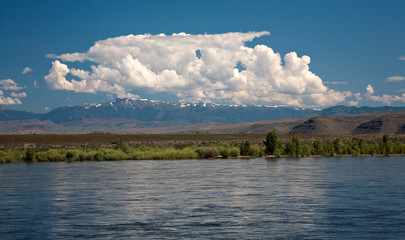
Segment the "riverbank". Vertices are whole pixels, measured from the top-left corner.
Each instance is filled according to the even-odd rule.
[[[115,148],[115,142],[119,139],[132,146],[160,146],[158,147],[173,146],[178,147],[190,145],[204,146],[211,145],[216,145],[223,142],[231,144],[235,144],[244,141],[248,141],[253,144],[261,144],[266,136],[266,134],[208,134],[204,133],[188,134],[124,134],[102,133],[94,133],[90,134],[38,134],[16,135],[0,135],[0,150],[15,149],[25,149],[29,148],[42,149],[56,149],[79,148],[97,148],[102,147],[111,148]],[[332,141],[338,138],[344,143],[350,142],[357,139],[363,139],[366,144],[376,144],[384,136],[381,134],[343,134],[339,135],[333,134],[329,135],[299,135],[300,139],[303,144],[311,143],[317,140],[323,142]],[[390,136],[393,142],[398,141],[405,142],[405,134],[396,134]],[[294,135],[279,135],[280,142],[287,143]]]
[[[206,141],[203,136],[194,142],[184,142],[178,141],[160,143],[152,142],[148,144],[137,142],[125,141],[119,138],[111,142],[109,146],[88,146],[70,147],[66,145],[62,147],[39,147],[35,143],[25,144],[23,148],[3,148],[0,152],[0,163],[67,162],[88,161],[146,160],[198,159],[215,158],[241,158],[262,157],[273,158],[288,157],[292,158],[305,157],[363,156],[378,156],[401,155],[405,154],[405,142],[400,140],[392,140],[391,136],[387,135],[380,136],[380,139],[376,139],[365,141],[364,138],[351,136],[350,140],[337,137],[331,140],[326,136],[292,136],[287,140],[279,137],[273,130],[257,141],[241,140],[242,135],[229,135],[226,142],[215,142],[219,139]],[[161,137],[166,135],[151,135],[155,137]],[[11,143],[16,143],[10,138]],[[69,138],[73,136],[65,135]]]

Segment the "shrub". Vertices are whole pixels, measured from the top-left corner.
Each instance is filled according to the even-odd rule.
[[[24,155],[23,151],[16,150],[12,149],[9,149],[5,152],[7,152],[8,163],[15,162],[22,162],[24,157]]]
[[[117,160],[123,160],[128,159],[128,156],[121,150],[115,150],[109,153],[106,153],[104,156],[104,160],[110,161]],[[93,159],[96,159],[97,152],[93,155]]]
[[[0,151],[0,164],[7,163],[8,161],[7,153],[4,151]]]
[[[55,161],[53,162],[63,161],[67,158],[64,157],[66,156],[62,154],[56,149],[51,149],[46,152],[46,160],[49,161]]]
[[[78,161],[79,159],[79,152],[78,150],[70,149],[69,151],[68,149],[65,155],[65,158],[69,161]]]
[[[264,147],[261,146],[263,145],[254,144],[252,146],[251,144],[249,155],[255,157],[259,157],[263,156],[265,151]]]
[[[214,147],[200,147],[195,150],[195,151],[198,155],[198,157],[203,158],[213,158],[218,156],[219,154],[218,150]]]
[[[230,147],[219,147],[219,153],[222,157],[223,158],[227,158],[231,156],[231,151]]]
[[[117,139],[116,144],[116,149],[122,150],[124,153],[128,153],[131,149],[131,147],[123,142],[122,139],[118,138],[120,139]]]
[[[232,147],[230,150],[230,156],[234,157],[238,157],[240,154],[239,148],[235,147]]]

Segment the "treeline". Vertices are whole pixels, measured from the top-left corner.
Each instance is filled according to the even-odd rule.
[[[349,155],[353,156],[368,155],[382,155],[387,156],[391,154],[405,154],[405,143],[401,141],[392,142],[388,134],[384,135],[376,144],[368,144],[361,138],[355,138],[350,141],[343,143],[340,138],[336,138],[332,141],[327,141],[321,142],[320,140],[316,140],[310,143],[303,144],[298,136],[293,136],[291,140],[290,140],[283,144],[278,138],[276,131],[269,131],[264,142],[265,148],[265,153],[268,155],[275,155],[276,157],[285,156],[292,157],[317,156],[323,156],[327,157]]]
[[[308,143],[302,143],[299,136],[294,136],[289,140],[285,142],[280,141],[275,131],[269,131],[262,144],[252,144],[248,141],[236,143],[220,143],[216,145],[200,146],[193,145],[185,146],[167,146],[163,147],[151,146],[131,146],[118,139],[115,144],[115,148],[87,148],[65,149],[36,149],[30,148],[23,150],[8,149],[0,151],[0,163],[35,162],[55,162],[94,161],[137,160],[154,160],[187,159],[243,157],[260,157],[265,156],[288,157],[323,156],[327,157],[349,155],[353,156],[368,155],[383,155],[387,156],[391,154],[405,154],[405,143],[400,141],[391,141],[389,135],[384,135],[376,144],[368,144],[361,138],[357,138],[347,142],[343,143],[339,137],[331,141],[322,141],[318,140]]]

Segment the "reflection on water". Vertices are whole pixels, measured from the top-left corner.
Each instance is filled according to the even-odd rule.
[[[153,239],[186,239],[190,238],[215,239],[399,239],[405,236],[405,190],[404,183],[405,158],[401,157],[383,158],[316,158],[267,160],[263,159],[165,161],[139,161],[23,164],[0,165],[0,239],[98,239],[126,239],[130,238]]]

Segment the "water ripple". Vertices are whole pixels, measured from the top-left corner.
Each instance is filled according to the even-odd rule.
[[[405,192],[404,181],[405,159],[401,157],[375,158],[316,158],[268,160],[264,159],[236,160],[143,161],[61,163],[17,164],[0,165],[0,239],[215,239],[401,239],[405,234]]]

